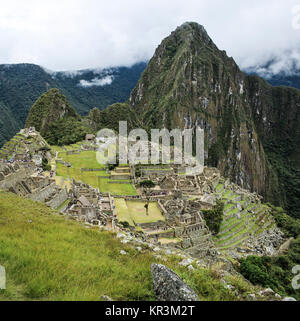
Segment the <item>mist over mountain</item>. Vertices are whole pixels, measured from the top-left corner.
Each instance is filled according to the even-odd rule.
[[[274,57],[266,62],[255,65],[244,69],[246,73],[257,75],[263,78],[273,86],[285,86],[294,87],[300,90],[300,51],[294,50],[295,51],[290,51]]]

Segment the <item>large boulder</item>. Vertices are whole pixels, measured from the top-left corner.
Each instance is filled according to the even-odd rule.
[[[154,288],[157,301],[199,301],[197,294],[187,285],[183,282],[179,276],[167,267],[163,265],[157,264],[153,264],[151,267],[151,271],[153,279]]]

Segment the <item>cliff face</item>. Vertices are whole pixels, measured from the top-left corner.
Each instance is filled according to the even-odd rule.
[[[280,88],[272,87],[258,77],[248,76],[242,72],[232,58],[228,57],[224,51],[220,51],[207,34],[203,27],[195,23],[185,23],[174,31],[171,35],[162,41],[130,97],[129,103],[136,112],[138,116],[148,128],[191,128],[198,124],[205,129],[206,139],[207,165],[216,166],[221,170],[223,176],[227,176],[242,187],[258,192],[277,204],[287,205],[288,197],[282,187],[282,176],[274,166],[274,162],[271,158],[269,150],[278,137],[287,134],[284,139],[290,139],[296,147],[299,143],[299,135],[291,135],[299,130],[298,106],[300,102],[300,91],[288,88]],[[275,146],[275,153],[284,157],[283,153]],[[293,156],[297,157],[294,150]]]
[[[300,91],[289,87],[272,87],[259,77],[249,76],[247,80],[248,84],[251,110],[251,115],[254,122],[256,130],[264,147],[268,162],[268,179],[266,183],[266,198],[272,201],[277,205],[283,205],[289,213],[296,217],[300,217],[299,205],[300,193],[300,163],[299,159],[300,151],[300,122],[299,118],[300,96]]]

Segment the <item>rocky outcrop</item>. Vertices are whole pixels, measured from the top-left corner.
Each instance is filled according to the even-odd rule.
[[[164,265],[156,264],[151,265],[151,271],[153,279],[154,288],[157,301],[199,301],[199,299],[195,292],[178,277],[178,275]]]

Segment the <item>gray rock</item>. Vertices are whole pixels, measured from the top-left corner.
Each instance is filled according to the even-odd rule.
[[[121,250],[120,253],[122,255],[127,255],[127,252],[123,250]]]
[[[114,301],[108,296],[104,295],[103,294],[101,298],[105,301]]]
[[[189,265],[188,268],[188,270],[193,271],[191,270],[195,270],[193,266],[191,265]]]
[[[124,234],[120,233],[118,233],[116,237],[119,238],[125,238],[126,236]]]
[[[295,298],[291,297],[286,297],[281,301],[297,301]]]
[[[263,296],[270,295],[274,294],[274,291],[272,289],[269,288],[262,290],[258,293]]]
[[[194,261],[191,259],[185,259],[179,263],[181,265],[186,267],[187,266],[192,265],[190,264]]]
[[[231,290],[231,291],[235,290],[235,287],[234,286],[230,284],[226,284],[224,287],[227,289]]]
[[[138,247],[140,246],[136,247],[136,248],[140,253],[142,251],[142,247]]]
[[[156,301],[199,301],[199,299],[195,292],[179,278],[179,276],[167,267],[163,265],[157,264],[153,264],[151,267],[151,271],[153,279],[154,289],[156,296]]]
[[[254,301],[256,297],[255,294],[248,294],[247,296],[250,301]]]

